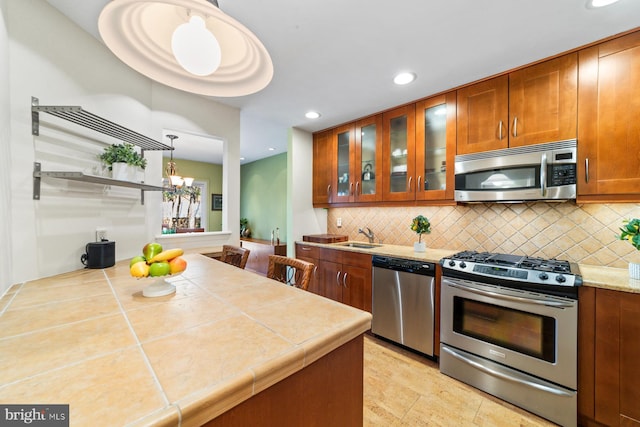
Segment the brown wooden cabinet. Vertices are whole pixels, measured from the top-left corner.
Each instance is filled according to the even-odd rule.
[[[579,388],[578,392],[579,406],[579,420],[582,425],[640,426],[640,407],[636,404],[640,399],[640,366],[638,362],[640,358],[640,322],[640,294],[593,288],[585,288],[580,290],[579,357]]]
[[[279,255],[286,256],[287,252],[286,243],[272,243],[268,240],[255,239],[249,238],[243,238],[240,243],[242,247],[250,250],[250,252],[245,269],[255,272],[262,275],[266,276],[268,267],[269,255]]]
[[[334,300],[366,311],[371,312],[372,284],[372,256],[368,254],[296,243],[296,257],[313,263],[317,266],[312,283],[309,288],[310,291]]]
[[[577,138],[577,53],[571,53],[488,80],[459,89],[457,96],[457,122],[458,130],[457,153],[463,154]]]
[[[383,177],[383,201],[406,201],[415,199],[416,172],[415,167],[415,105],[411,104],[383,113],[383,165],[382,169]]]
[[[310,262],[314,264],[314,269],[307,291],[320,295],[324,295],[324,286],[323,281],[319,280],[318,267],[320,256],[319,252],[320,248],[317,246],[300,243],[296,243],[295,257],[304,261]]]
[[[640,56],[640,32],[636,32],[583,50],[579,52],[579,115],[578,138],[578,202],[638,201],[640,197],[640,124]]]
[[[456,149],[456,92],[445,94],[424,100],[416,103],[415,148],[416,154],[415,158],[417,178],[415,196],[415,200],[446,201],[452,202],[454,198],[454,165]]]
[[[331,168],[332,138],[332,131],[324,131],[313,135],[313,164],[312,171],[313,177],[312,192],[312,202],[314,206],[328,206],[330,201],[331,187],[331,180],[332,172]]]
[[[338,127],[333,129],[330,146],[332,151],[324,168],[331,169],[331,192],[329,202],[334,205],[348,203],[364,203],[382,200],[382,184],[380,171],[382,166],[382,151],[381,147],[382,137],[382,115],[377,115]]]
[[[336,249],[321,248],[318,263],[318,275],[324,286],[324,296],[351,306],[370,312],[372,311],[371,303],[372,293],[372,255]]]

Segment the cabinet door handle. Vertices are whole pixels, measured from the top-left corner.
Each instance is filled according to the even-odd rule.
[[[351,182],[350,185],[349,194],[352,195],[353,195],[353,182]]]
[[[499,122],[499,140],[502,140],[503,138],[503,122],[501,119]]]
[[[589,181],[589,159],[587,158],[585,158],[585,182],[588,183]]]
[[[332,198],[331,195],[331,185],[330,183],[327,187],[327,200],[330,202]]]
[[[513,131],[512,133],[514,137],[517,137],[517,116],[514,117],[513,126]]]
[[[310,251],[311,249],[310,247],[302,246],[300,246],[300,249],[304,251]]]
[[[347,279],[347,273],[345,272],[343,276],[343,286],[346,288],[348,288],[346,281]]]
[[[356,196],[360,194],[359,189],[359,181],[356,181]]]
[[[338,271],[336,277],[336,282],[337,286],[340,286],[340,273],[342,272]]]
[[[412,184],[411,186],[412,182],[412,176],[410,176],[408,181],[407,192],[411,192]]]
[[[417,180],[417,184],[416,191],[421,191],[422,187],[421,186],[421,176],[418,176]]]

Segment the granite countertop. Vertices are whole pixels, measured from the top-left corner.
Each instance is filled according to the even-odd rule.
[[[376,244],[376,247],[366,249],[346,246],[345,243],[367,243],[360,241],[355,241],[325,244],[302,241],[297,243],[307,245],[365,253],[369,253],[373,255],[382,255],[433,262],[439,262],[439,260],[458,252],[454,250],[438,249],[431,249],[427,248],[425,253],[415,253],[412,246],[406,246],[382,244]],[[579,264],[580,273],[583,279],[583,285],[586,286],[635,293],[640,293],[640,280],[630,279],[629,274],[627,269],[604,267],[585,264]]]
[[[0,402],[4,404],[70,404],[70,425],[189,426],[200,425],[296,372],[370,329],[371,314],[191,252],[184,256],[189,264],[185,273],[169,279],[177,288],[176,294],[157,298],[144,298],[141,291],[155,279],[136,279],[129,276],[128,261],[120,261],[112,268],[93,270],[85,269],[13,286],[0,300],[0,356],[4,369],[0,370]]]

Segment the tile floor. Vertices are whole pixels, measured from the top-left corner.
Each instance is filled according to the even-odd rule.
[[[554,424],[440,373],[437,364],[433,361],[367,334],[365,335],[364,356],[364,426],[516,426],[527,427],[556,426]]]

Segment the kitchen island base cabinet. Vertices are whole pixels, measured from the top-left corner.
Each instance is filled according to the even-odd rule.
[[[360,335],[298,372],[263,391],[205,424],[206,427],[315,426],[363,426],[363,335]]]

